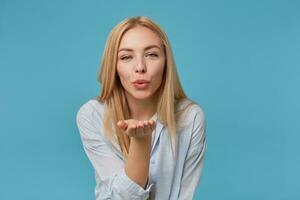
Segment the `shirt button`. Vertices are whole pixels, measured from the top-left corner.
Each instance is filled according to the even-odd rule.
[[[155,164],[155,160],[151,160],[151,164],[154,165]]]

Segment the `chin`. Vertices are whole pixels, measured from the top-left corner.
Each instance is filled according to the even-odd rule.
[[[143,100],[148,99],[152,97],[152,94],[147,92],[139,92],[141,93],[137,92],[134,92],[131,96],[135,98],[136,99]]]
[[[143,100],[151,98],[151,96],[149,95],[134,95],[132,96],[136,99]]]

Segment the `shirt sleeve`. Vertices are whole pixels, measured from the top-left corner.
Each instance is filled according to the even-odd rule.
[[[181,180],[180,189],[178,200],[191,200],[198,185],[202,171],[204,162],[204,157],[206,149],[206,123],[204,114],[202,110],[199,111],[201,112],[197,112],[194,119],[190,144],[185,161],[182,178]]]
[[[115,154],[105,141],[104,136],[101,132],[103,129],[101,124],[102,120],[101,114],[90,104],[86,103],[79,110],[77,114],[76,120],[84,150],[92,165],[95,171],[97,179],[96,181],[97,185],[95,189],[96,200],[102,200],[106,199],[121,200],[127,199],[138,200],[143,200],[148,198],[152,185],[147,184],[147,186],[145,189],[137,184],[127,176],[124,169],[124,165],[120,159]]]

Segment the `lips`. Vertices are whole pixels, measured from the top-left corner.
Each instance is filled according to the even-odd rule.
[[[135,84],[140,84],[149,83],[149,81],[142,79],[140,79],[133,82]]]
[[[150,81],[140,79],[138,80],[137,80],[133,82],[133,86],[137,89],[144,89],[148,88],[148,86],[150,82]]]

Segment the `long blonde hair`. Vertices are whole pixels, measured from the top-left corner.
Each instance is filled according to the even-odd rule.
[[[128,154],[130,143],[130,138],[119,129],[116,124],[120,120],[128,119],[130,116],[130,112],[124,90],[119,79],[116,74],[117,74],[116,68],[117,64],[117,54],[120,42],[124,33],[128,30],[137,26],[141,26],[146,27],[156,33],[161,40],[163,45],[166,58],[165,68],[161,85],[158,91],[157,112],[156,112],[158,120],[167,127],[170,138],[174,141],[177,129],[176,124],[177,115],[176,112],[176,106],[179,101],[187,98],[182,88],[179,80],[173,55],[166,33],[160,28],[160,26],[147,17],[143,16],[134,17],[128,18],[116,25],[110,33],[107,40],[101,62],[100,71],[97,78],[102,86],[101,95],[97,97],[97,100],[105,104],[106,110],[104,117],[104,134],[111,139],[112,135],[116,137],[121,150],[126,160]],[[171,143],[172,149],[174,153],[174,144]]]

